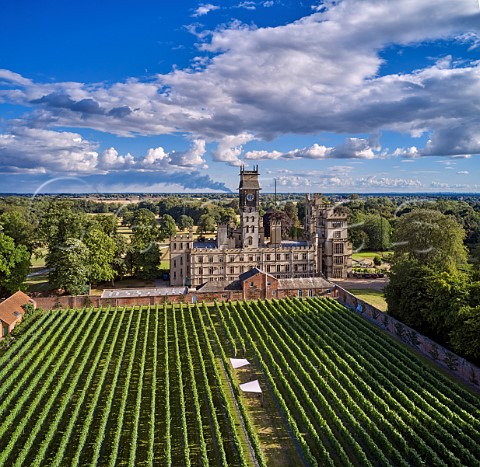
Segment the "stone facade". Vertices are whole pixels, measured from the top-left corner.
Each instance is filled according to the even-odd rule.
[[[348,241],[347,230],[347,216],[343,214],[339,214],[335,213],[334,208],[331,204],[325,202],[323,198],[318,194],[311,198],[308,194],[306,201],[305,230],[308,239],[318,238],[318,262],[321,263],[321,270],[324,276],[328,278],[346,278],[351,271],[352,267],[352,244]]]
[[[332,208],[318,202],[318,196],[311,200],[307,197],[307,209],[309,217],[306,226],[306,239],[302,241],[281,241],[281,224],[273,222],[271,228],[271,236],[269,244],[265,242],[263,221],[259,213],[259,195],[261,190],[258,179],[259,175],[258,166],[250,171],[241,168],[239,190],[240,226],[236,228],[230,225],[220,224],[217,229],[217,235],[215,241],[196,241],[191,230],[187,235],[177,235],[170,240],[170,282],[172,286],[197,287],[209,281],[234,281],[242,274],[254,268],[264,271],[278,279],[318,277],[346,277],[351,268],[351,247],[346,238],[347,216],[334,215]]]

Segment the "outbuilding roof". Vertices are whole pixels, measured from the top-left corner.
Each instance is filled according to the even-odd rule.
[[[307,278],[296,278],[278,279],[278,289],[322,289],[335,288],[334,284],[321,277],[311,277]]]
[[[1,303],[0,304],[0,320],[9,325],[13,324],[21,318],[25,312],[22,306],[29,303],[34,303],[24,292],[18,291],[8,298]]]

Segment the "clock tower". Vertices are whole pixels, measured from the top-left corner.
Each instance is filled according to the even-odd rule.
[[[254,166],[252,171],[248,171],[242,166],[240,173],[239,196],[240,220],[241,237],[240,239],[242,248],[258,248],[259,244],[264,240],[261,237],[263,233],[263,222],[260,221],[259,214],[259,197],[260,187],[258,179],[259,175],[258,166]]]

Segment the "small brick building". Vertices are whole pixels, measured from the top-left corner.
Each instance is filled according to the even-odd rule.
[[[239,279],[231,282],[225,281],[208,281],[196,290],[197,299],[201,301],[209,301],[213,298],[221,300],[249,300],[266,299],[292,297],[310,297],[324,295],[328,295],[333,296],[335,292],[335,285],[320,277],[279,279],[257,268],[253,268],[248,271],[240,275]]]
[[[35,306],[35,302],[23,292],[19,291],[0,303],[0,337],[4,337],[12,331],[17,323],[21,321],[25,312],[23,306],[29,303]]]

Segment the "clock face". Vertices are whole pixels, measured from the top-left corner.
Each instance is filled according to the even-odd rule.
[[[252,194],[247,194],[246,198],[248,202],[249,201],[250,202],[254,200],[254,195]]]

